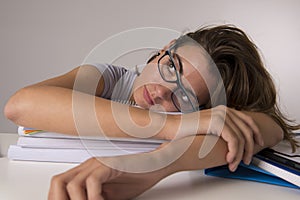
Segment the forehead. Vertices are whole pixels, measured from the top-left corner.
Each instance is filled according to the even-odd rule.
[[[207,57],[202,50],[196,46],[184,45],[170,51],[177,54],[183,63],[191,65],[189,66],[193,68],[196,70],[200,70],[208,67],[208,62],[209,64]]]
[[[198,44],[188,42],[186,43],[181,43],[180,45],[176,45],[176,44],[172,47],[170,49],[172,53],[176,53],[182,63],[183,74],[182,79],[183,83],[193,89],[197,96],[201,98],[204,94],[208,92],[208,90],[212,91],[216,84],[216,76],[212,73],[214,66],[212,64],[209,54]]]
[[[183,76],[186,78],[190,77],[195,78],[197,78],[194,76],[208,77],[210,73],[210,66],[209,57],[206,52],[201,46],[188,44],[183,44],[185,45],[176,46],[172,48],[172,46],[170,49],[172,53],[176,53],[177,57],[181,61],[183,70]]]
[[[193,68],[199,71],[205,69],[203,68],[208,69],[209,60],[210,56],[209,55],[203,47],[196,41],[188,36],[185,35],[180,37],[171,45],[169,49],[172,53],[176,53],[181,59],[185,61],[185,63],[189,63]]]

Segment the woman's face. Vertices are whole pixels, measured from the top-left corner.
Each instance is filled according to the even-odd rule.
[[[135,102],[140,106],[147,109],[152,109],[170,112],[179,111],[175,105],[176,103],[176,98],[174,94],[180,93],[178,90],[179,86],[174,82],[170,83],[163,79],[162,75],[162,71],[166,72],[166,74],[175,72],[169,70],[172,63],[172,60],[180,77],[181,83],[185,90],[194,95],[197,100],[196,108],[207,103],[210,98],[208,89],[208,85],[213,87],[213,78],[208,71],[208,63],[203,54],[203,50],[199,50],[197,46],[183,46],[179,47],[175,50],[170,50],[172,58],[165,54],[167,49],[172,45],[172,42],[160,51],[160,55],[156,56],[153,60],[146,65],[140,75],[135,80],[133,91],[133,97]],[[160,69],[159,71],[158,63],[159,63]],[[188,104],[191,101],[187,101]]]

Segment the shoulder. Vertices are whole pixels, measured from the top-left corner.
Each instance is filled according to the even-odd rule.
[[[99,70],[102,74],[106,73],[117,74],[123,74],[127,72],[127,69],[124,67],[114,65],[110,64],[102,63],[91,63],[93,64],[89,64],[87,65],[93,66]]]
[[[113,64],[98,63],[94,63],[92,64],[88,64],[89,66],[93,66],[98,69],[99,72],[103,75],[104,79],[108,79],[112,80],[117,81],[121,78],[125,79],[129,78],[130,79],[135,77],[136,76],[136,72],[133,70],[127,68],[127,67],[112,65]]]
[[[97,63],[94,63],[90,64],[85,64],[96,69],[101,73],[101,77],[103,81],[104,85],[103,91],[101,97],[108,98],[106,99],[111,99],[112,97],[116,99],[120,99],[128,98],[127,96],[130,94],[134,80],[135,80],[136,74],[134,71],[124,67],[110,64]],[[117,96],[115,95],[118,94]]]

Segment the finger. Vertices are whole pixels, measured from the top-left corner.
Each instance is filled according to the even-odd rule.
[[[88,160],[83,163],[63,173],[56,175],[52,177],[49,191],[48,196],[49,200],[56,199],[60,200],[61,199],[69,199],[69,195],[66,186],[79,172],[83,170],[89,165],[90,165],[90,160]]]
[[[260,145],[260,146],[264,146],[264,144],[263,137],[257,124],[253,119],[253,118],[244,113],[240,111],[235,110],[231,110],[242,119],[253,131],[254,138],[256,143]]]
[[[243,157],[244,153],[244,140],[240,140],[239,145],[239,149],[237,155],[235,159],[232,163],[229,163],[229,168],[231,171],[235,171],[240,163]]]
[[[62,200],[69,199],[69,197],[68,193],[66,189],[66,184],[80,171],[83,166],[81,165],[79,165],[63,173],[53,176],[51,180],[50,187],[48,195],[48,199],[51,200]]]
[[[68,200],[69,198],[67,191],[65,189],[65,185],[64,180],[61,179],[61,176],[57,175],[52,177],[50,187],[48,195],[48,200]]]
[[[253,134],[249,135],[248,134],[244,135],[245,137],[245,146],[244,151],[243,162],[248,165],[249,165],[252,159],[254,152],[254,144],[253,137],[250,136]]]
[[[62,180],[67,183],[68,182],[76,175],[90,165],[91,165],[92,161],[92,159],[89,159],[87,160],[73,168],[70,169],[65,172],[58,175],[56,176],[60,176]]]
[[[226,160],[229,164],[230,163],[234,161],[238,151],[239,140],[234,131],[232,126],[230,124],[230,118],[227,113],[227,107],[220,106],[222,107],[212,108],[215,109],[215,110],[213,118],[213,126],[211,126],[212,131],[209,132],[213,132],[212,133],[222,137],[223,140],[227,143],[228,151],[227,155],[226,156]]]
[[[121,174],[121,172],[115,169],[110,168],[106,166],[102,165],[92,172],[87,179],[86,182],[87,193],[88,199],[101,200],[103,200],[103,195],[102,197],[103,189],[102,191],[103,185],[103,184],[115,178]]]
[[[228,143],[228,148],[230,145],[232,150],[233,149],[235,150],[235,154],[232,160],[228,160],[230,165],[229,166],[229,167],[231,171],[235,171],[243,157],[244,154],[245,142],[244,138],[239,128],[233,120],[232,117],[233,116],[229,114],[228,116],[227,114],[226,122],[227,126],[231,128],[227,129],[232,132],[231,133],[230,136],[232,137]],[[231,146],[236,145],[233,147]],[[231,143],[233,144],[230,144]],[[237,144],[234,144],[235,143]]]
[[[236,125],[242,134],[242,135],[244,138],[245,145],[244,146],[244,151],[243,160],[245,164],[250,164],[254,151],[254,143],[253,132],[251,128],[240,118],[241,117],[234,112],[230,114],[230,116],[232,119],[232,120]]]
[[[232,129],[232,127],[225,124],[221,134],[222,134],[222,138],[227,142],[228,150],[228,154],[226,155],[226,159],[228,163],[232,163],[235,160],[239,150],[239,143],[240,143],[238,138],[235,133]],[[226,123],[228,123],[227,121]]]
[[[93,158],[88,161],[89,162],[84,163],[82,169],[81,167],[81,171],[76,174],[66,185],[66,187],[69,197],[73,200],[83,200],[87,199],[86,187],[86,181],[90,174],[100,165],[102,164],[96,159],[98,158]]]

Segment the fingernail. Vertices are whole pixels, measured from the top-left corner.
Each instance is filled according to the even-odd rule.
[[[233,172],[236,171],[237,167],[236,165],[232,170]]]
[[[237,169],[237,166],[230,166],[230,171],[233,172]]]
[[[260,140],[259,144],[260,146],[264,146],[264,141],[262,140]]]
[[[251,161],[251,159],[247,159],[244,163],[247,165],[250,165]]]

